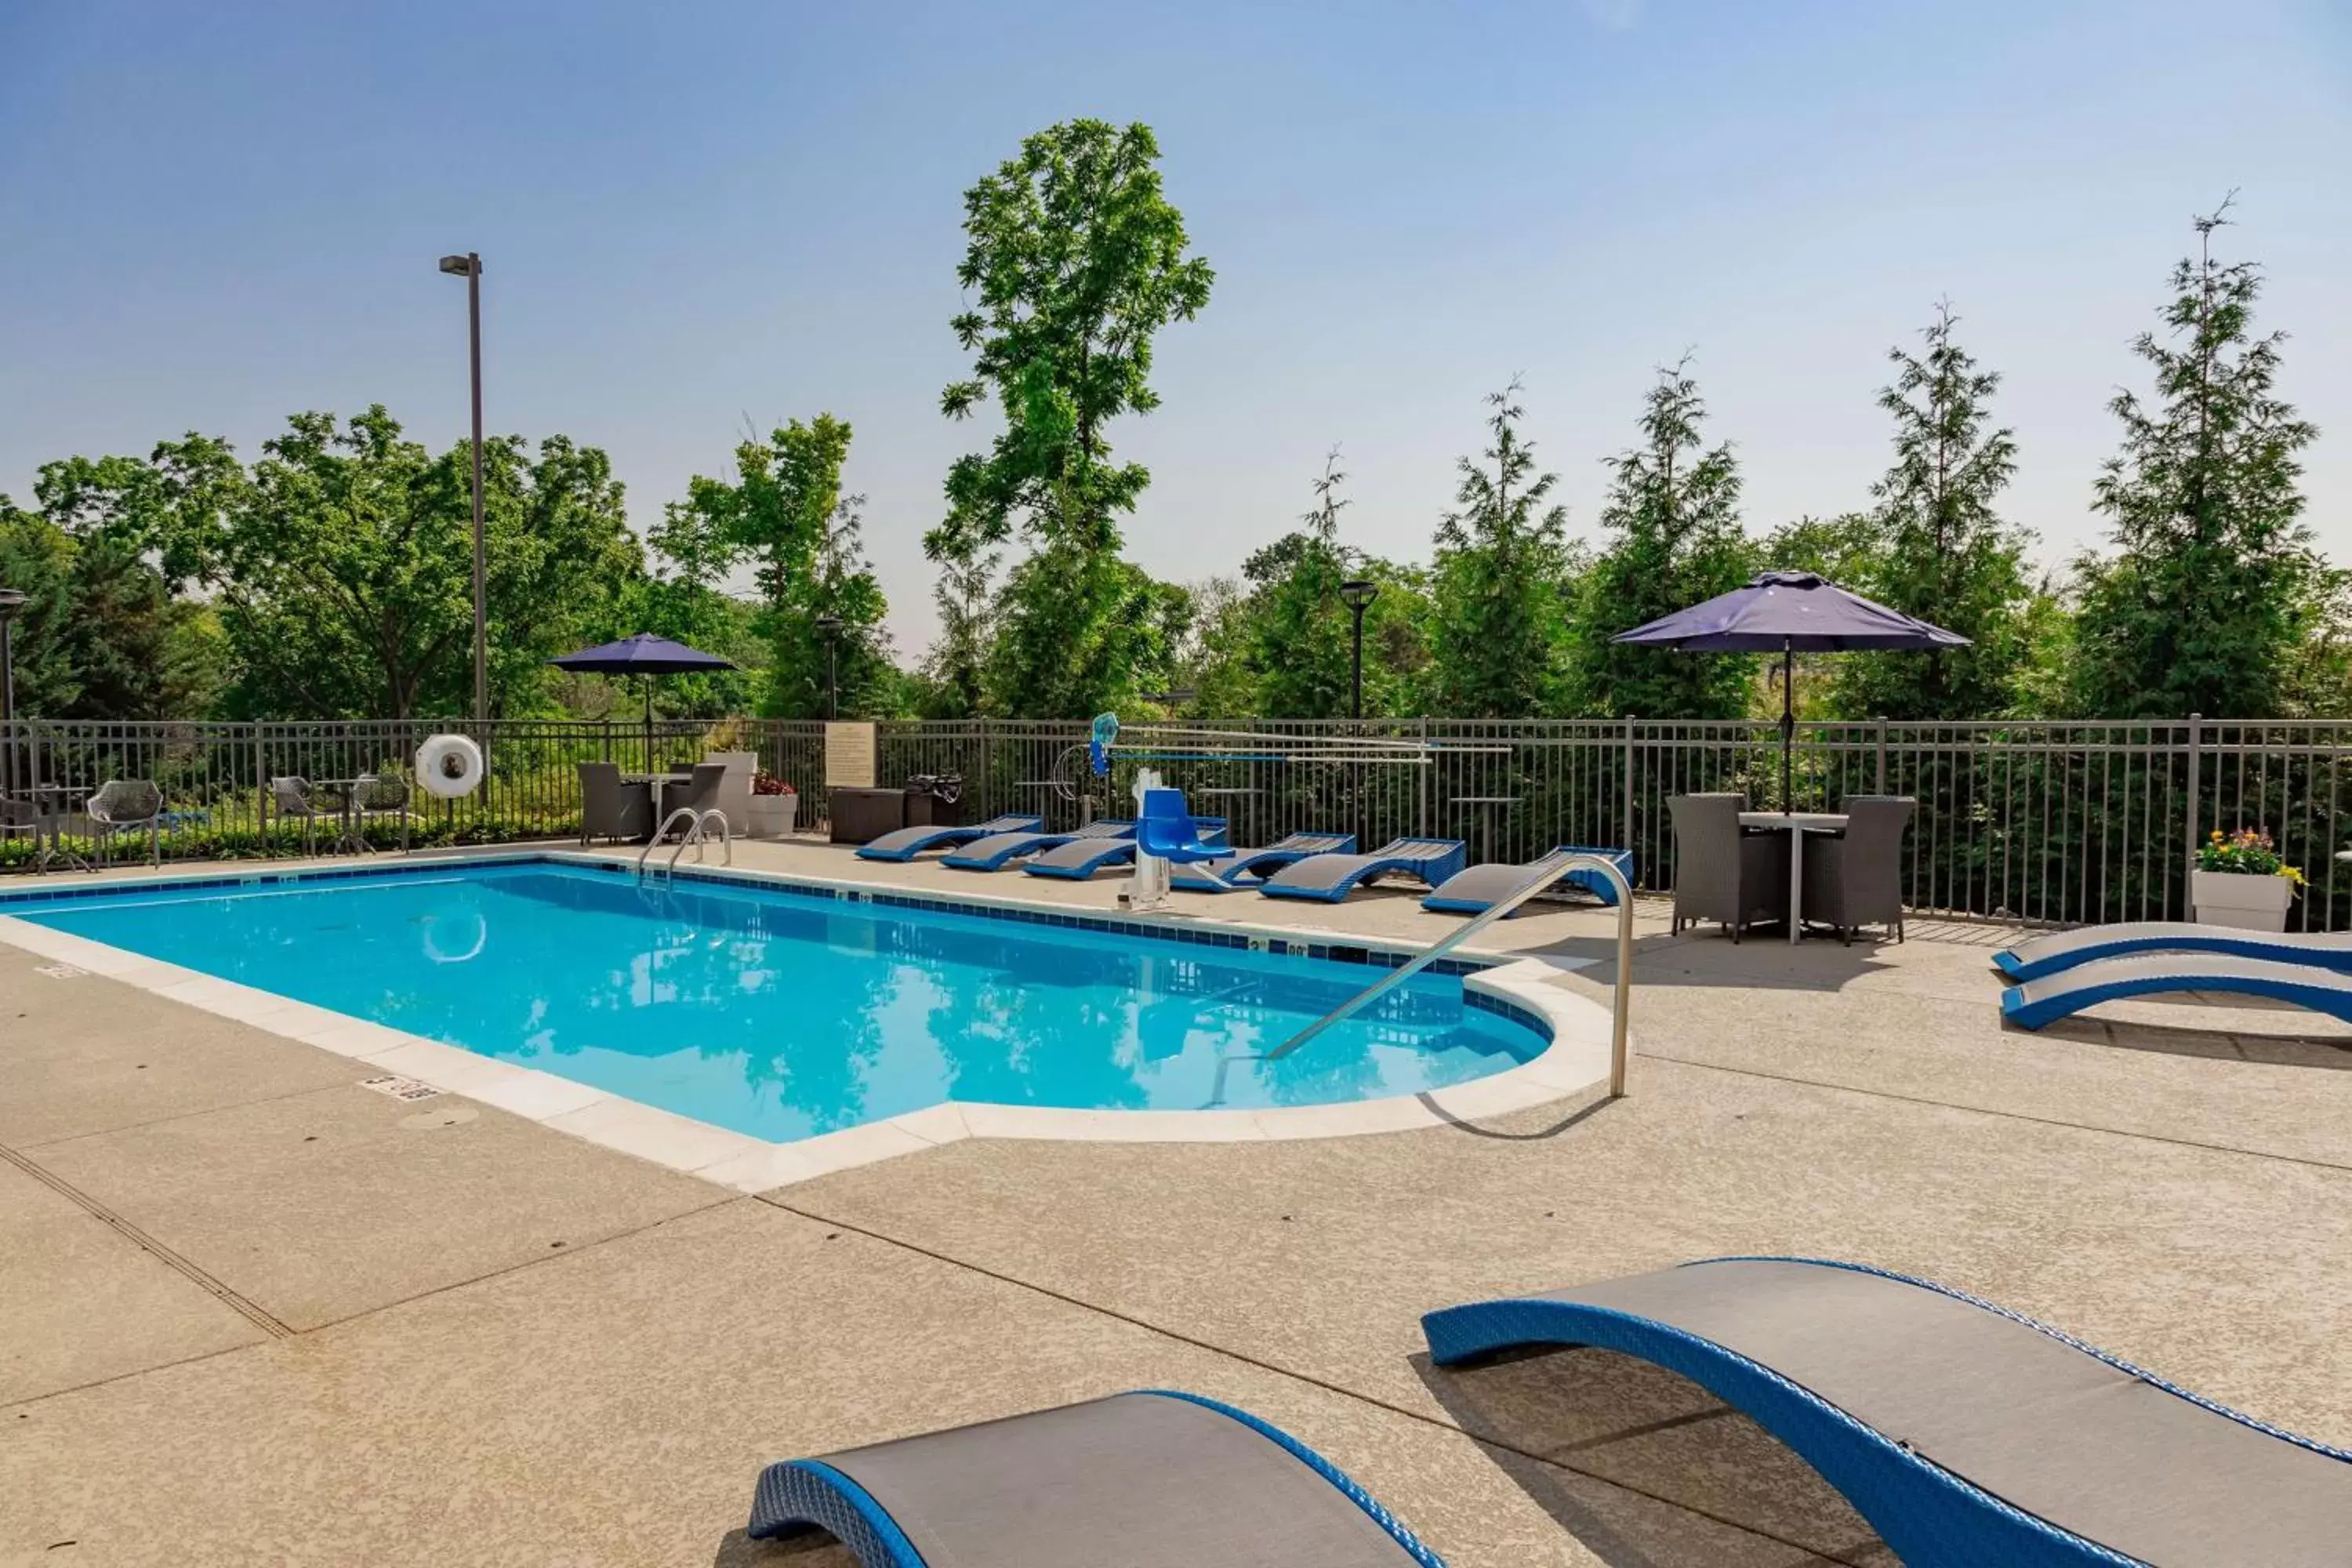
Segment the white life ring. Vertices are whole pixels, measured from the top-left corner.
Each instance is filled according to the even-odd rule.
[[[471,794],[480,785],[485,773],[481,750],[469,736],[446,733],[431,736],[418,749],[415,759],[418,784],[428,793],[441,799],[457,799]]]

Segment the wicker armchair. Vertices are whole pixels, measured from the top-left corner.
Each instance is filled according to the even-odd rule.
[[[164,807],[161,790],[153,782],[141,779],[116,779],[106,782],[87,799],[83,811],[96,831],[101,858],[110,858],[110,846],[117,834],[143,827],[150,833],[151,865],[160,865],[160,820]]]
[[[1801,897],[1803,920],[1832,927],[1847,944],[1862,924],[1884,924],[1899,942],[1904,939],[1901,845],[1916,804],[1911,797],[1848,795],[1841,805],[1849,821],[1838,836],[1806,835]]]
[[[645,782],[625,782],[617,764],[608,762],[584,762],[577,764],[583,799],[581,842],[584,847],[595,837],[635,842],[649,838],[654,827],[651,791]]]
[[[348,834],[363,847],[369,847],[364,838],[364,826],[371,817],[397,816],[400,827],[400,847],[404,854],[410,843],[410,785],[404,774],[394,764],[389,764],[355,781],[348,801],[351,822]]]
[[[1751,923],[1787,921],[1789,902],[1789,852],[1779,834],[1745,830],[1738,819],[1745,798],[1733,793],[1674,796],[1668,800],[1675,842],[1673,930],[1678,934],[1685,924],[1708,920],[1721,922],[1737,943]]]

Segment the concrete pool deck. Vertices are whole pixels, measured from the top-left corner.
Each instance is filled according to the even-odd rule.
[[[1668,937],[1664,905],[1641,907],[1632,1092],[1390,1134],[1220,1145],[974,1139],[745,1197],[451,1094],[408,1104],[358,1087],[368,1065],[0,946],[0,1563],[818,1563],[740,1540],[751,1479],[766,1461],[1140,1385],[1185,1386],[1259,1411],[1344,1466],[1458,1567],[1891,1562],[1810,1470],[1685,1383],[1594,1352],[1440,1373],[1420,1353],[1417,1314],[1454,1301],[1738,1251],[1856,1258],[1983,1293],[2261,1417],[2339,1446],[2352,1441],[2352,1053],[2341,1026],[2298,1012],[2186,1002],[2116,1006],[2033,1036],[2001,1029],[1988,957],[2008,932],[1916,921],[1903,947]],[[1108,905],[1114,879],[1078,885],[858,862],[827,846],[740,845],[738,864],[841,879]],[[1453,922],[1377,893],[1332,909],[1193,896],[1211,916],[1428,942]],[[1597,962],[1552,982],[1605,1006],[1613,926],[1601,911],[1549,910],[1496,929],[1510,946]]]

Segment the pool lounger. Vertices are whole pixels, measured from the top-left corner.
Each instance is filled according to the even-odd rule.
[[[1105,867],[1130,865],[1138,847],[1133,836],[1120,838],[1083,838],[1062,844],[1026,861],[1021,868],[1029,875],[1085,881]],[[1223,817],[1192,818],[1199,833],[1213,842],[1225,828]]]
[[[1133,838],[1134,822],[1122,818],[1101,818],[1072,833],[1049,833],[1034,829],[999,833],[978,838],[950,851],[939,863],[962,869],[997,871],[1014,859],[1026,858],[1071,842],[1085,840],[1125,840]]]
[[[2087,963],[2151,952],[2202,952],[2352,971],[2352,932],[2275,933],[2196,923],[2149,921],[2082,927],[2037,937],[1993,955],[1993,965],[2011,980],[2029,981]]]
[[[759,1476],[747,1534],[756,1541],[828,1531],[867,1568],[1444,1568],[1440,1559],[1344,1474],[1295,1439],[1243,1411],[1189,1394],[1146,1390],[769,1467]]]
[[[1463,869],[1466,858],[1466,843],[1456,839],[1400,838],[1370,854],[1327,854],[1303,858],[1257,885],[1262,895],[1338,903],[1365,881],[1388,874],[1409,874],[1433,888]]]
[[[1293,833],[1263,848],[1241,850],[1217,859],[1172,868],[1169,885],[1177,889],[1219,893],[1248,889],[1255,886],[1272,871],[1314,855],[1354,853],[1358,840],[1353,834]]]
[[[2163,952],[2089,962],[2014,985],[2003,993],[2001,1004],[2004,1019],[2032,1030],[2100,1003],[2142,994],[2195,991],[2241,994],[2284,1001],[2352,1022],[2352,974],[2311,965],[2236,958],[2219,954]]]
[[[1424,909],[1442,912],[1479,913],[1520,886],[1542,868],[1580,855],[1596,856],[1612,861],[1631,885],[1634,870],[1631,851],[1561,845],[1531,864],[1491,863],[1466,868],[1437,886],[1422,902]],[[1566,872],[1551,884],[1551,890],[1570,886],[1597,896],[1605,906],[1615,906],[1616,893],[1604,878],[1585,868]]]
[[[2169,1568],[2311,1568],[2343,1563],[2352,1533],[2352,1455],[2283,1432],[2211,1403],[2007,1310],[1934,1284],[1853,1265],[1799,1259],[1722,1258],[1587,1286],[1446,1309],[1423,1319],[1432,1355],[1442,1365],[1520,1346],[1592,1346],[1643,1359],[1697,1383],[1778,1437],[1843,1494],[1908,1568],[2050,1568],[2156,1563]]]
[[[856,857],[866,859],[905,862],[932,848],[962,844],[996,834],[1043,830],[1043,817],[1034,814],[1003,814],[980,824],[956,826],[919,826],[892,830],[856,848]]]

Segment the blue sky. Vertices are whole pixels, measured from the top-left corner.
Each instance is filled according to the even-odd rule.
[[[1739,0],[1599,0],[1548,5],[831,6],[613,4],[191,6],[88,3],[0,8],[0,489],[25,499],[38,462],[74,452],[137,451],[190,427],[227,436],[249,457],[291,410],[383,403],[436,446],[463,434],[464,289],[433,268],[445,250],[485,255],[488,421],[499,431],[566,432],[610,451],[641,526],[697,472],[723,472],[742,430],[830,408],[856,427],[850,477],[906,651],[929,639],[930,572],[919,554],[947,464],[989,431],[939,416],[938,391],[963,367],[952,339],[961,192],[1035,129],[1074,114],[1150,121],[1162,141],[1167,186],[1219,278],[1206,314],[1162,335],[1156,379],[1166,405],[1116,437],[1156,479],[1129,531],[1130,555],[1166,577],[1223,573],[1304,510],[1328,446],[1353,476],[1348,536],[1381,553],[1421,558],[1492,387],[1523,374],[1529,428],[1580,533],[1595,531],[1608,456],[1624,446],[1654,367],[1691,353],[1719,437],[1741,453],[1750,531],[1860,505],[1885,459],[1885,353],[1953,299],[2021,447],[2010,510],[2059,561],[2096,535],[2089,483],[2115,438],[2105,399],[2140,378],[2129,353],[2200,211],[2241,190],[2225,251],[2266,264],[2265,323],[2291,331],[2284,389],[2323,429],[2306,485],[2324,546],[2352,564],[2352,15],[2328,0],[2242,0],[2230,16],[2174,0],[1943,5]]]

